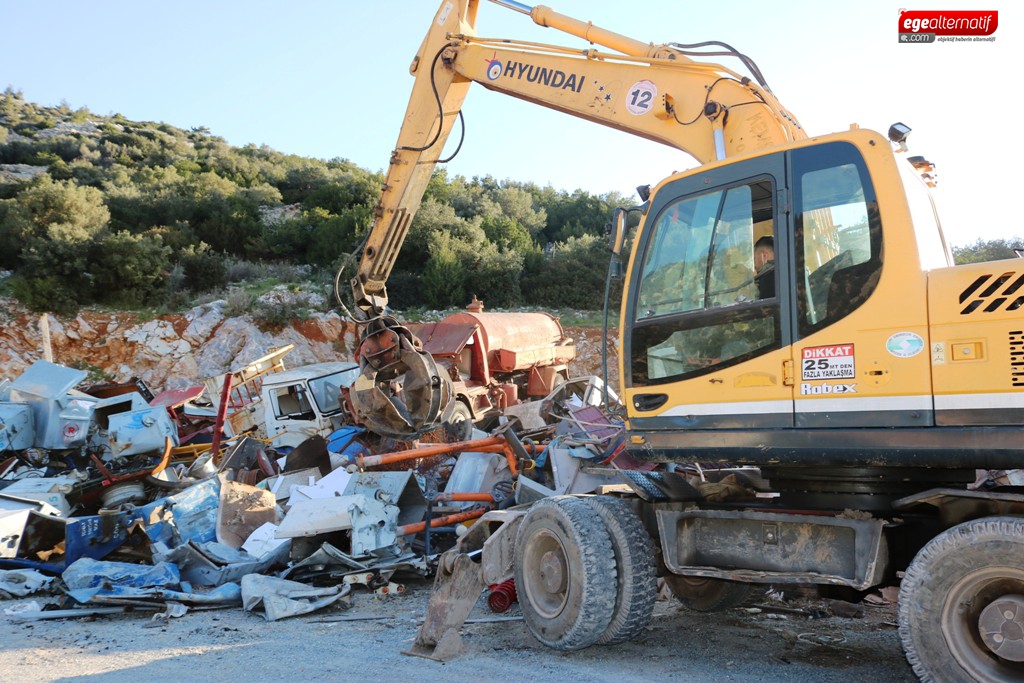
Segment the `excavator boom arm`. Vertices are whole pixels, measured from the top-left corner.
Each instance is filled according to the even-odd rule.
[[[477,38],[475,29],[479,0],[444,0],[410,68],[416,80],[358,269],[350,282],[356,303],[366,322],[357,353],[362,371],[349,396],[356,419],[380,434],[398,437],[416,436],[444,420],[452,393],[449,378],[423,350],[419,340],[386,313],[386,283],[433,172],[472,83],[680,149],[703,163],[805,137],[798,124],[779,104],[763,82],[756,83],[721,66],[694,61],[679,47],[644,43],[555,12],[545,6],[529,8],[512,0],[494,1],[530,15],[535,23],[579,37],[609,50],[576,49],[518,41]]]
[[[780,106],[771,93],[719,66],[659,58],[628,57],[589,50],[573,54],[557,48],[533,44],[511,45],[504,41],[459,36],[449,53],[453,71],[487,88],[676,148],[704,163],[801,138],[798,128],[782,115]]]
[[[470,81],[439,65],[440,55],[449,43],[448,35],[454,33],[473,33],[479,0],[461,0],[457,3],[445,2],[439,10],[410,67],[410,72],[416,77],[396,147],[391,158],[382,193],[375,210],[373,224],[367,238],[359,267],[351,282],[356,305],[368,314],[383,312],[387,299],[385,285],[431,176],[469,88]]]
[[[534,22],[584,39],[614,52],[475,37],[478,0],[445,0],[409,69],[417,77],[359,267],[351,283],[357,305],[370,315],[382,312],[387,302],[386,283],[419,204],[472,83],[680,149],[703,163],[806,137],[798,123],[789,115],[768,89],[720,65],[694,61],[673,46],[644,43],[558,13],[545,6],[530,7],[508,0],[493,1],[530,15]]]

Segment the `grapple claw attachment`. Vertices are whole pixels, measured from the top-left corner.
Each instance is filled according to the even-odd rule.
[[[441,425],[453,397],[453,389],[448,374],[438,367],[432,356],[422,351],[420,342],[409,330],[390,317],[382,317],[368,324],[365,328],[357,353],[362,372],[352,386],[349,393],[356,419],[368,429],[378,434],[398,439],[412,439]]]

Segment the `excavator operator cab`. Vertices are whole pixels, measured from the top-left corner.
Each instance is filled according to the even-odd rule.
[[[773,241],[772,181],[766,178],[678,198],[667,204],[655,222],[651,240],[644,256],[638,298],[637,325],[656,320],[675,320],[683,323],[662,342],[650,348],[648,368],[653,380],[692,372],[745,356],[774,343],[776,323],[772,314],[776,276],[766,257],[766,245]],[[718,321],[714,324],[694,324],[709,313]],[[758,272],[755,251],[762,260]]]
[[[658,186],[636,239],[625,304],[628,389],[634,388],[645,397],[632,402],[647,429],[656,428],[643,413],[656,411],[659,405],[682,405],[677,412],[699,402],[704,415],[688,415],[688,427],[716,425],[714,401],[707,397],[708,387],[750,388],[741,394],[770,400],[748,402],[743,411],[765,409],[766,421],[781,427],[793,425],[791,410],[781,411],[783,405],[792,406],[794,385],[782,381],[784,365],[795,362],[793,345],[848,344],[853,336],[834,325],[859,310],[875,290],[882,271],[882,229],[875,189],[860,144],[877,145],[877,135],[858,131],[851,139],[873,137],[871,142],[855,144],[846,139],[809,143],[675,176]],[[735,408],[734,400],[722,404],[722,412]],[[721,424],[736,424],[733,414]]]

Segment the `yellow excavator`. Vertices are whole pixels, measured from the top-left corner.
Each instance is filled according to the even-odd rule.
[[[1024,675],[1024,501],[1013,471],[1024,463],[1024,260],[953,266],[927,188],[935,182],[934,165],[907,152],[908,126],[895,123],[885,136],[860,128],[810,138],[772,93],[753,61],[723,43],[653,45],[538,7],[493,0],[589,44],[576,48],[476,36],[478,0],[444,0],[411,66],[413,90],[373,225],[351,286],[368,329],[359,353],[364,373],[351,392],[356,414],[378,431],[408,436],[443,421],[451,393],[446,380],[412,335],[386,313],[386,280],[471,83],[677,148],[697,159],[699,166],[642,189],[620,311],[620,371],[627,453],[636,461],[673,463],[655,471],[619,471],[629,495],[561,496],[486,515],[439,564],[435,596],[412,652],[443,659],[458,651],[458,627],[483,587],[514,578],[527,627],[540,642],[559,650],[572,650],[632,639],[650,620],[657,576],[691,609],[714,610],[741,604],[757,585],[817,584],[861,592],[901,577],[898,632],[913,671],[924,680],[1020,680]],[[684,473],[726,463],[753,466],[760,475],[744,482],[753,498],[707,497]],[[613,222],[612,251],[622,251],[629,210],[619,209]],[[738,58],[749,76],[706,60],[717,55]]]

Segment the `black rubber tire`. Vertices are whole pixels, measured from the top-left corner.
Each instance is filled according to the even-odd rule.
[[[584,499],[600,517],[608,531],[614,556],[617,576],[616,600],[611,622],[605,632],[598,640],[597,644],[613,644],[628,641],[640,635],[651,620],[657,595],[657,582],[655,560],[652,541],[643,524],[630,504],[624,500],[605,496],[593,496]]]
[[[899,601],[899,635],[908,660],[915,674],[923,681],[1024,681],[1024,662],[1015,662],[995,656],[982,639],[978,622],[983,610],[1002,596],[1024,596],[1024,519],[1009,517],[989,517],[970,521],[951,528],[938,535],[921,549],[910,564],[900,586]],[[1009,631],[1020,647],[1020,632],[1018,626]]]
[[[445,424],[446,433],[455,441],[466,441],[471,439],[474,426],[470,408],[460,401],[456,401],[451,415]]]
[[[688,609],[700,612],[711,612],[720,611],[740,606],[756,597],[759,586],[755,584],[731,581],[720,579],[667,574],[664,578],[666,583],[680,602]]]
[[[545,646],[562,651],[577,650],[595,644],[611,623],[616,599],[616,572],[611,540],[602,520],[584,500],[567,495],[540,500],[530,508],[517,533],[514,561],[514,579],[525,623],[533,636]]]

